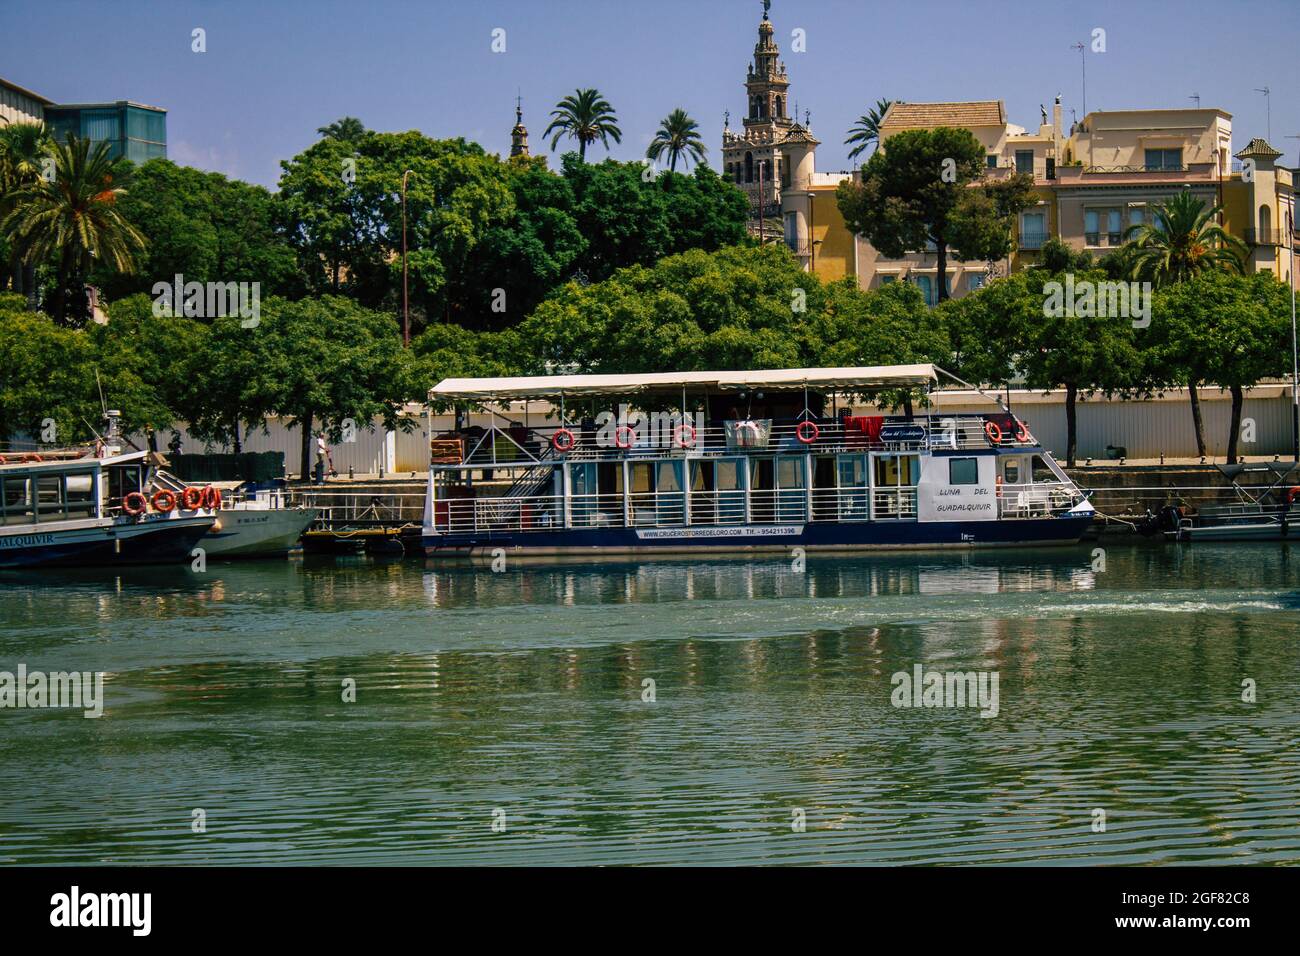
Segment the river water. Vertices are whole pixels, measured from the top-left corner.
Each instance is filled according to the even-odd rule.
[[[699,864],[1300,863],[1300,550],[1283,544],[1195,545],[826,558],[674,561],[491,567],[356,558],[210,565],[206,571],[151,569],[0,574],[0,671],[105,671],[104,714],[95,720],[69,709],[0,709],[0,863]],[[996,675],[997,708],[896,706],[895,675],[933,672]]]

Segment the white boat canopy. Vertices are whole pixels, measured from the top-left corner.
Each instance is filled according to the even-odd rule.
[[[431,401],[492,401],[567,396],[620,395],[688,390],[797,389],[848,391],[880,388],[927,385],[938,379],[932,363],[892,366],[791,369],[742,371],[709,371],[665,373],[569,375],[487,378],[448,378],[434,386],[428,394]]]

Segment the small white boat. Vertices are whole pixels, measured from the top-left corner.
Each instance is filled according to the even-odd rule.
[[[317,509],[289,506],[279,490],[246,492],[234,488],[234,493],[224,498],[218,520],[199,543],[209,557],[232,558],[284,556],[297,546],[303,533],[316,518]]]

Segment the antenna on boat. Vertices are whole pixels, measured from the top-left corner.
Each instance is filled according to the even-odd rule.
[[[95,371],[96,381],[97,387],[101,401],[101,414],[107,415],[108,410],[101,382],[98,368],[96,366]]]

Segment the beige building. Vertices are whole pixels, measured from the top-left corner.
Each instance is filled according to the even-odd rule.
[[[15,123],[39,123],[44,121],[44,108],[53,105],[52,101],[0,77],[0,125]]]

